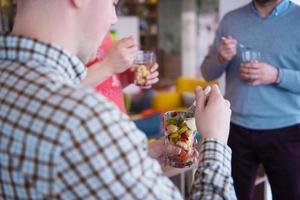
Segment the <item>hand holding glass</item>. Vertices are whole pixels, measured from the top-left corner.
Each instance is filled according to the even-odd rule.
[[[249,63],[254,62],[258,62],[261,58],[261,53],[257,51],[251,50],[247,49],[249,50],[246,50],[242,51],[242,60],[241,67],[246,67],[243,65]],[[248,76],[245,80],[250,82],[252,81],[251,76],[252,75],[248,74],[249,78]]]
[[[164,120],[165,138],[166,144],[170,144],[181,148],[180,155],[167,155],[167,161],[168,165],[173,167],[182,168],[190,166],[194,163],[194,155],[196,151],[196,143],[197,145],[196,134],[197,130],[196,129],[195,119],[192,115],[194,113],[180,112],[172,111],[164,114]]]
[[[147,78],[151,73],[151,68],[155,62],[155,56],[154,52],[150,51],[138,51],[136,58],[134,62],[135,76],[135,84],[139,86],[145,86],[145,85],[147,82]]]

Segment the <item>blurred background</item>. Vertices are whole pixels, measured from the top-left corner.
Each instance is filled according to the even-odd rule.
[[[128,114],[136,121],[137,126],[145,132],[149,139],[155,138],[161,136],[162,124],[161,113],[170,110],[186,109],[194,100],[193,92],[195,85],[200,85],[204,87],[210,83],[205,82],[202,78],[200,70],[200,66],[214,38],[215,32],[219,22],[227,12],[244,5],[250,2],[250,0],[120,0],[117,11],[119,16],[119,20],[117,24],[111,28],[110,32],[115,40],[128,36],[132,36],[143,50],[151,50],[156,53],[157,61],[160,66],[160,82],[153,89],[145,91],[133,86],[128,87],[124,91],[124,98]],[[16,6],[16,0],[0,0],[0,29],[1,33],[8,32],[12,29]],[[258,177],[256,183],[257,186],[255,199],[271,199],[270,192],[270,188],[266,178],[262,173]],[[178,183],[183,194],[189,188],[185,185],[181,174],[180,181],[173,180]],[[223,92],[225,83],[223,76],[216,82],[220,85]],[[292,0],[299,4],[300,0]]]
[[[187,77],[201,77],[200,66],[213,40],[215,31],[219,21],[226,12],[250,2],[250,0],[120,0],[118,9],[119,21],[117,25],[112,27],[111,34],[117,39],[130,35],[134,37],[142,49],[155,51],[159,65],[160,64],[161,84],[174,82],[176,78],[180,76]],[[1,9],[0,10],[0,31],[5,32],[9,31],[12,27],[15,8],[16,0],[0,0]],[[293,0],[296,2],[300,2],[300,0]]]

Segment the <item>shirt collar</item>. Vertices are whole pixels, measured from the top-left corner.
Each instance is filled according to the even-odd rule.
[[[7,60],[23,62],[27,62],[31,60],[35,60],[43,63],[42,67],[48,67],[57,69],[58,71],[62,73],[74,83],[80,83],[86,74],[86,70],[83,64],[77,57],[73,55],[69,52],[59,47],[52,44],[48,44],[37,40],[38,39],[32,39],[20,36],[16,36],[11,34],[9,35],[0,35],[0,60]]]
[[[281,0],[283,1],[279,3],[274,9],[270,15],[265,18],[268,18],[275,17],[286,11],[288,9],[290,2],[290,0]],[[251,8],[252,12],[254,12],[258,17],[262,18],[259,13],[255,7],[254,2],[251,3]]]

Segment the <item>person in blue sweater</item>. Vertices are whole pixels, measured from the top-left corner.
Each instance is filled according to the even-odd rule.
[[[270,182],[274,199],[300,199],[300,154],[300,21],[300,7],[288,0],[253,0],[251,3],[227,14],[222,20],[217,31],[214,43],[209,53],[201,67],[203,76],[207,80],[213,80],[218,78],[226,72],[226,98],[231,101],[232,109],[231,127],[229,141],[229,145],[233,151],[232,168],[235,188],[238,199],[245,200],[252,198],[256,173],[260,162],[264,167]],[[243,64],[242,59],[242,52],[248,49],[262,53],[259,59]]]

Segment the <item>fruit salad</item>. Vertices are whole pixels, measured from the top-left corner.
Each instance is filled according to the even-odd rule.
[[[141,86],[145,85],[147,80],[147,76],[150,75],[150,72],[147,65],[140,65],[136,67],[136,72],[135,74],[136,78],[135,76],[136,83],[137,85],[141,85]]]
[[[195,119],[192,115],[192,113],[180,112],[176,112],[172,111],[174,112],[169,112],[165,113],[164,125],[165,129],[166,142],[181,148],[181,151],[179,155],[169,156],[167,159],[170,166],[181,168],[192,165],[193,163],[193,155],[197,141],[195,138],[196,136],[196,130]]]

